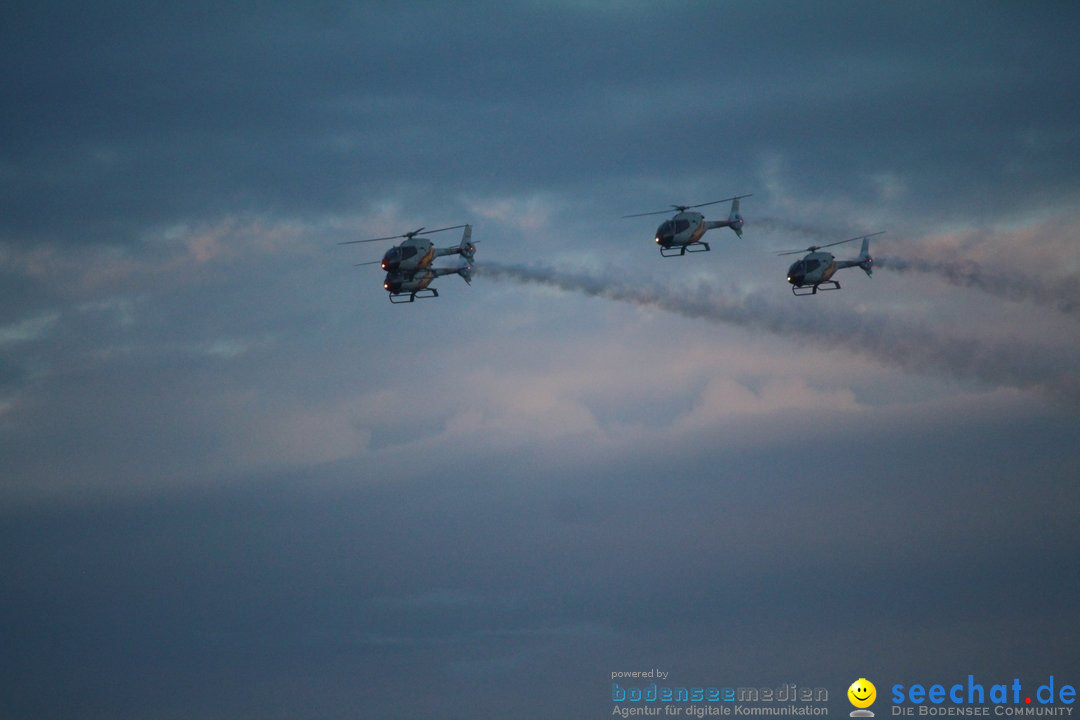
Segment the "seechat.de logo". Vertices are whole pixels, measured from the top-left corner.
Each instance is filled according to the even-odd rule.
[[[848,689],[847,694],[849,700],[856,709],[850,713],[850,717],[874,717],[874,713],[868,709],[874,702],[876,698],[876,688],[870,681],[864,678],[861,678],[852,683]]]

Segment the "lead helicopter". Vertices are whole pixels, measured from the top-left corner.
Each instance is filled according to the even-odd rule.
[[[404,238],[403,242],[389,249],[380,261],[357,263],[356,267],[378,263],[387,274],[384,280],[384,287],[390,294],[390,301],[395,304],[413,301],[418,298],[438,297],[438,291],[429,285],[435,278],[450,274],[459,274],[471,285],[472,262],[477,248],[471,239],[471,225],[466,224],[429,230],[421,228],[399,235],[352,241],[343,241],[341,245],[381,241]],[[464,227],[462,238],[458,245],[438,249],[429,239],[421,236]],[[432,264],[436,257],[460,254],[466,261],[466,265],[454,268],[433,268]],[[399,299],[407,295],[408,299]]]
[[[475,252],[475,246],[471,241],[471,226],[466,224],[427,230],[423,227],[398,235],[361,240],[345,241],[337,244],[344,245],[374,242],[404,238],[403,242],[387,250],[381,261],[373,261],[355,264],[361,266],[379,263],[383,270],[390,272],[419,270],[429,267],[435,258],[455,254],[461,254],[471,261],[472,256]],[[417,237],[460,228],[465,228],[460,245],[444,248],[437,248],[429,239]]]
[[[781,256],[805,252],[809,253],[790,266],[787,273],[787,280],[792,286],[793,295],[799,296],[816,294],[820,288],[821,291],[842,289],[838,281],[831,279],[837,270],[850,267],[860,267],[868,276],[872,276],[872,267],[873,259],[869,253],[869,238],[882,234],[886,231],[881,231],[872,234],[856,237],[820,246],[812,246],[803,250],[787,251],[776,253]],[[823,248],[862,239],[860,254],[855,258],[847,260],[837,260],[830,252],[818,252]]]
[[[676,215],[660,224],[655,234],[655,241],[660,247],[661,256],[666,257],[682,256],[689,252],[703,252],[712,250],[707,242],[701,241],[706,230],[729,227],[741,238],[744,220],[740,213],[740,200],[753,194],[742,195],[690,206],[671,205]],[[692,211],[692,209],[720,203],[731,201],[730,211],[727,220],[707,221],[701,213]],[[672,209],[627,215],[622,217],[628,218],[671,213]]]

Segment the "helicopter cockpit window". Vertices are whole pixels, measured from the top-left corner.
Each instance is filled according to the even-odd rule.
[[[402,249],[402,260],[407,259],[417,254],[418,250],[416,247],[410,246]]]
[[[800,260],[796,262],[791,266],[790,273],[795,274],[801,274],[805,273],[806,266],[805,262]]]
[[[392,262],[396,261],[400,259],[400,248],[395,247],[386,252],[385,260]]]
[[[690,226],[689,221],[685,220],[676,220],[674,226],[675,224],[675,231],[677,234],[686,231]]]
[[[668,220],[663,222],[660,226],[657,232],[657,235],[664,236],[673,234],[673,228],[674,226],[672,221]]]
[[[815,259],[810,259],[805,262],[806,272],[811,272],[815,270],[820,266],[820,262]]]

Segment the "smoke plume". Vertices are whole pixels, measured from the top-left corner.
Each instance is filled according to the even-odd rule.
[[[1076,319],[1080,319],[1080,277],[1074,276],[1062,278],[1043,278],[1015,273],[1009,274],[987,272],[978,262],[972,260],[956,261],[933,261],[922,259],[907,259],[890,256],[874,255],[874,266],[898,272],[916,272],[934,275],[956,286],[974,288],[1001,296],[1011,300],[1032,302],[1054,308]]]
[[[976,379],[989,384],[1041,390],[1056,398],[1080,403],[1080,375],[1075,352],[1045,348],[1033,353],[1032,348],[991,344],[972,338],[965,339],[939,333],[921,324],[913,324],[890,316],[870,316],[842,310],[792,306],[791,298],[754,293],[738,296],[729,295],[712,283],[702,281],[672,288],[651,283],[630,282],[610,273],[606,276],[565,272],[539,265],[514,265],[486,262],[476,267],[477,273],[498,280],[545,286],[660,310],[687,317],[757,329],[787,337],[796,342],[847,350],[910,372],[939,372],[960,379]]]

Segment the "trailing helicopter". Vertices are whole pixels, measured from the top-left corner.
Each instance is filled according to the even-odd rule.
[[[439,296],[437,289],[430,287],[430,283],[438,277],[451,274],[458,274],[464,279],[466,283],[471,285],[472,271],[473,266],[469,264],[456,268],[432,268],[415,271],[394,271],[388,272],[384,281],[384,287],[389,293],[389,298],[392,304],[399,304],[413,301],[418,298],[435,297]]]
[[[660,252],[663,257],[683,256],[688,252],[703,252],[712,250],[707,242],[702,241],[702,237],[707,230],[718,228],[729,227],[741,238],[744,220],[740,213],[740,199],[752,196],[748,194],[689,206],[671,205],[676,215],[660,224],[655,234],[655,241],[660,247]],[[720,203],[731,201],[731,206],[727,220],[713,221],[705,220],[704,215],[691,209]],[[671,209],[623,216],[628,218],[671,213]]]
[[[361,266],[379,263],[382,269],[387,271],[383,286],[390,294],[390,301],[395,304],[413,301],[417,298],[438,297],[438,291],[429,285],[435,278],[450,274],[459,274],[471,285],[472,263],[477,248],[471,239],[471,225],[466,224],[429,230],[422,227],[400,235],[353,241],[346,241],[338,244],[354,244],[405,238],[403,242],[387,250],[381,261],[373,261],[355,264]],[[429,239],[420,236],[464,227],[462,238],[458,245],[438,249]],[[454,268],[433,268],[432,264],[436,257],[460,254],[466,261],[466,265]],[[395,299],[408,295],[408,299]]]
[[[838,269],[850,267],[860,267],[868,276],[872,276],[872,267],[873,259],[869,253],[869,238],[882,234],[886,231],[880,231],[869,235],[859,236],[821,246],[812,246],[804,250],[798,250],[779,252],[778,255],[787,255],[806,252],[805,256],[791,265],[787,273],[787,280],[792,286],[792,293],[797,296],[816,294],[820,290],[837,290],[842,289],[838,281],[831,279]],[[818,252],[823,248],[862,239],[861,251],[856,258],[848,260],[837,260],[830,252]]]

